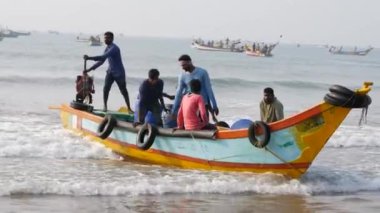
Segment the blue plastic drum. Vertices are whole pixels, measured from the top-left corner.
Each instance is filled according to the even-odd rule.
[[[242,129],[247,128],[254,122],[248,119],[241,119],[237,121],[232,124],[231,129]]]

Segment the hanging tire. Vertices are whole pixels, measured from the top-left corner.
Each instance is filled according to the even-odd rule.
[[[355,92],[345,87],[338,85],[334,85],[330,87],[329,90],[332,93],[336,93],[347,97],[351,97],[356,94],[355,93]]]
[[[354,98],[354,96],[353,96],[350,98],[344,96],[340,94],[329,92],[331,93],[326,94],[324,98],[325,102],[326,102],[332,105],[337,106],[345,107],[349,105],[351,105],[350,104]]]
[[[156,136],[158,132],[157,128],[148,123],[145,123],[141,128],[138,133],[137,136],[136,146],[140,149],[144,150],[148,150],[153,144]]]
[[[93,106],[92,106],[88,104],[83,103],[75,101],[72,101],[70,104],[71,107],[75,109],[83,111],[92,112],[93,110]]]
[[[261,121],[255,121],[249,126],[248,131],[248,137],[251,144],[258,148],[262,148],[266,147],[269,142],[270,138],[270,130],[267,124]],[[262,134],[262,139],[259,139],[257,136],[256,132],[257,128],[261,129],[263,131]]]
[[[362,108],[366,107],[370,105],[372,101],[370,97],[367,95],[358,95],[354,94],[354,95],[350,97],[346,97],[340,94],[334,93],[327,93],[324,98],[325,102],[326,102],[332,105],[337,106],[349,108]]]
[[[229,124],[224,121],[219,121],[215,123],[216,126],[221,127],[230,128]]]
[[[105,139],[110,135],[117,123],[116,119],[110,115],[106,115],[103,120],[100,124],[97,131],[97,136],[103,139]]]

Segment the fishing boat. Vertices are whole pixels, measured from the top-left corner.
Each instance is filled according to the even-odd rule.
[[[89,45],[92,46],[102,46],[102,43],[100,39],[90,39],[89,41]]]
[[[0,37],[13,38],[17,38],[19,35],[13,31],[11,30],[0,30]]]
[[[221,47],[202,45],[195,42],[193,42],[191,46],[192,48],[205,51],[210,51],[227,52],[237,52],[239,53],[244,51],[243,48],[235,47],[236,46],[225,47]]]
[[[342,50],[342,46],[341,48],[338,48],[334,46],[332,46],[329,50],[329,51],[331,54],[340,55],[350,55],[365,56],[374,48],[370,47],[364,50],[356,50],[356,48],[352,51],[348,51]]]
[[[279,121],[267,124],[257,120],[247,127],[239,129],[232,129],[225,127],[220,127],[216,130],[206,130],[194,131],[178,130],[171,128],[156,127],[147,123],[143,125],[136,126],[132,125],[133,115],[119,111],[102,112],[98,110],[94,110],[92,106],[78,103],[64,104],[49,108],[59,110],[63,127],[89,137],[95,141],[101,143],[123,157],[147,163],[193,169],[263,173],[269,172],[279,174],[293,178],[300,178],[312,164],[313,161],[333,134],[353,108],[361,108],[366,109],[371,103],[371,98],[366,94],[371,90],[372,82],[365,82],[360,89],[354,90],[338,85],[331,86],[323,101],[308,109]]]
[[[259,51],[255,51],[247,50],[246,49],[245,54],[249,56],[260,57],[271,57],[272,55],[271,53],[267,54],[262,53]]]

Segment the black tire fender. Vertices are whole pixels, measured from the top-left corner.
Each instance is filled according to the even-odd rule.
[[[110,115],[106,115],[100,124],[97,131],[97,136],[103,139],[106,139],[112,132],[117,123],[117,121],[114,117]]]
[[[136,145],[139,149],[146,150],[148,150],[153,144],[156,136],[158,132],[157,128],[148,123],[145,123],[140,129],[138,132],[137,136]]]
[[[335,93],[333,93],[329,92],[331,93],[326,94],[324,98],[325,102],[326,102],[335,106],[341,106],[343,107],[349,105],[351,102],[352,104],[352,100],[354,97],[353,95],[351,98],[343,96],[343,95]]]
[[[221,127],[230,128],[229,124],[224,121],[219,121],[215,123],[215,125]]]
[[[346,97],[351,97],[356,94],[355,93],[355,92],[343,86],[338,85],[334,85],[330,87],[329,90],[332,93],[334,93],[342,95]]]
[[[265,123],[261,121],[255,121],[249,126],[248,131],[248,137],[251,144],[258,148],[262,148],[266,147],[270,140],[270,131],[269,126]],[[262,136],[263,134],[262,139],[258,138],[256,133],[257,131],[257,129],[261,129],[262,132],[263,130]]]
[[[93,106],[92,106],[88,104],[83,103],[75,101],[72,101],[70,104],[71,107],[75,109],[83,111],[92,112],[93,110]]]

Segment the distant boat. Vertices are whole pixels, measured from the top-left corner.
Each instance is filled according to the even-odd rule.
[[[232,45],[229,47],[212,46],[202,45],[198,43],[195,41],[194,40],[191,46],[192,48],[200,50],[209,51],[227,52],[242,52],[244,51],[243,48],[238,47],[234,45]]]
[[[330,47],[329,51],[331,54],[342,55],[351,55],[364,56],[368,54],[368,53],[374,48],[370,47],[364,50],[356,50],[356,48],[352,51],[348,51],[342,50],[342,47],[338,48],[334,46]]]
[[[259,52],[261,51],[254,51],[249,50],[245,51],[245,54],[249,56],[262,57],[270,57],[273,55],[269,53],[270,54],[266,54]]]
[[[11,30],[1,30],[0,33],[0,37],[11,38],[16,38],[20,35]]]
[[[10,31],[19,36],[27,36],[31,35],[31,32],[19,32],[10,30]]]
[[[246,48],[245,54],[249,56],[260,57],[269,57],[273,56],[271,52],[276,46],[277,46],[278,42],[277,43],[268,45],[269,44],[265,44],[262,48],[257,49],[257,45],[256,48],[252,46],[253,47],[251,47],[247,45]]]
[[[100,37],[98,36],[94,37],[92,35],[89,39],[89,43],[90,41],[89,45],[92,46],[101,46],[102,44]]]
[[[77,42],[88,42],[91,40],[89,38],[85,38],[77,36],[76,39]]]
[[[49,29],[48,33],[51,34],[59,35],[60,33],[58,31],[50,30]]]

